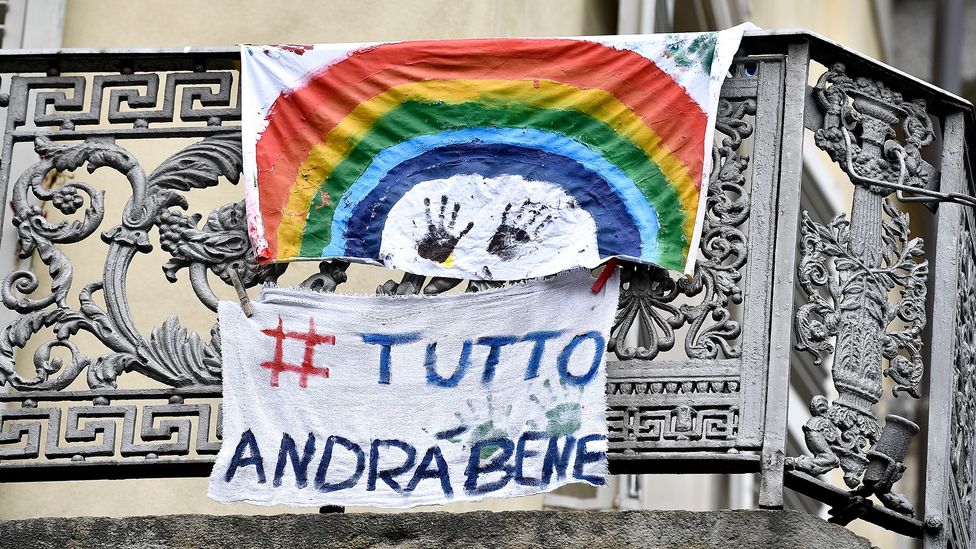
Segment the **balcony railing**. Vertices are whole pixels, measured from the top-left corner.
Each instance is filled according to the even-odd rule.
[[[759,473],[759,506],[780,509],[786,488],[828,504],[837,523],[860,518],[925,541],[926,547],[971,547],[976,541],[976,216],[970,149],[976,127],[972,105],[919,80],[807,32],[748,32],[722,93],[699,265],[690,279],[654,268],[625,265],[620,306],[610,347],[607,394],[611,469],[617,473]],[[255,266],[236,184],[241,173],[237,49],[0,52],[0,106],[6,113],[0,175],[12,211],[2,211],[3,248],[22,258],[0,285],[10,324],[0,337],[0,481],[205,476],[219,447],[220,343],[213,312],[220,296],[232,298],[235,275],[249,288],[280,279],[328,292],[347,280],[347,265],[324,261],[313,273],[295,274],[302,266]],[[854,184],[850,215],[820,222],[801,209],[803,139],[811,139]],[[804,455],[786,455],[790,375],[801,355],[830,369],[832,383],[813,398],[803,431]],[[408,275],[380,286],[379,292],[447,291],[459,282]],[[902,477],[910,448],[925,457],[917,466],[914,502],[891,485]],[[200,306],[191,310],[167,310],[175,292],[192,292]],[[81,167],[93,173],[93,183],[81,182]],[[142,326],[145,317],[161,319],[155,326]]]

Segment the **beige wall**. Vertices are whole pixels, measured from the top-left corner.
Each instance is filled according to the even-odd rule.
[[[753,22],[762,28],[771,29],[807,29],[839,42],[850,48],[883,61],[883,50],[874,11],[875,0],[825,0],[803,1],[765,0],[751,0],[751,17]]]
[[[614,0],[342,0],[317,1],[194,0],[68,0],[63,47],[146,47],[223,46],[241,43],[311,43],[401,40],[407,39],[524,36],[564,36],[613,33],[615,22]]]

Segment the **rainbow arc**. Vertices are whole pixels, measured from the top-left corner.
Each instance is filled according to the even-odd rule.
[[[600,257],[626,256],[677,270],[683,269],[694,229],[704,161],[707,114],[674,79],[651,60],[635,52],[584,40],[536,39],[497,39],[390,43],[359,49],[313,74],[298,88],[280,95],[267,114],[267,125],[256,144],[258,195],[266,244],[257,250],[263,262],[334,257],[378,261],[384,224],[393,206],[411,189],[422,182],[469,173],[489,177],[516,175],[530,181],[547,181],[559,186],[594,219]]]

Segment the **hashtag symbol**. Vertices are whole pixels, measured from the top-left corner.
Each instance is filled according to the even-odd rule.
[[[289,332],[284,330],[283,321],[279,315],[278,326],[273,329],[263,329],[262,333],[276,339],[274,359],[260,364],[261,367],[271,370],[271,387],[279,387],[279,377],[282,372],[295,372],[299,374],[299,384],[300,388],[306,388],[309,376],[329,377],[329,371],[327,367],[315,368],[313,364],[314,351],[316,346],[322,344],[335,345],[335,337],[331,335],[316,333],[315,328],[314,318],[310,318],[308,332]],[[284,362],[283,357],[284,340],[292,340],[303,341],[305,345],[302,365],[296,365]]]

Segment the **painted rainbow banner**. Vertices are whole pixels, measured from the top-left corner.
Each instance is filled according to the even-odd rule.
[[[350,45],[250,46],[242,47],[242,96],[246,191],[249,231],[260,262],[335,259],[383,265],[423,275],[505,280],[542,276],[575,267],[595,267],[612,256],[678,270],[691,270],[711,161],[710,146],[719,92],[743,32],[741,27],[717,33],[600,37],[572,39],[503,39],[424,41]]]

